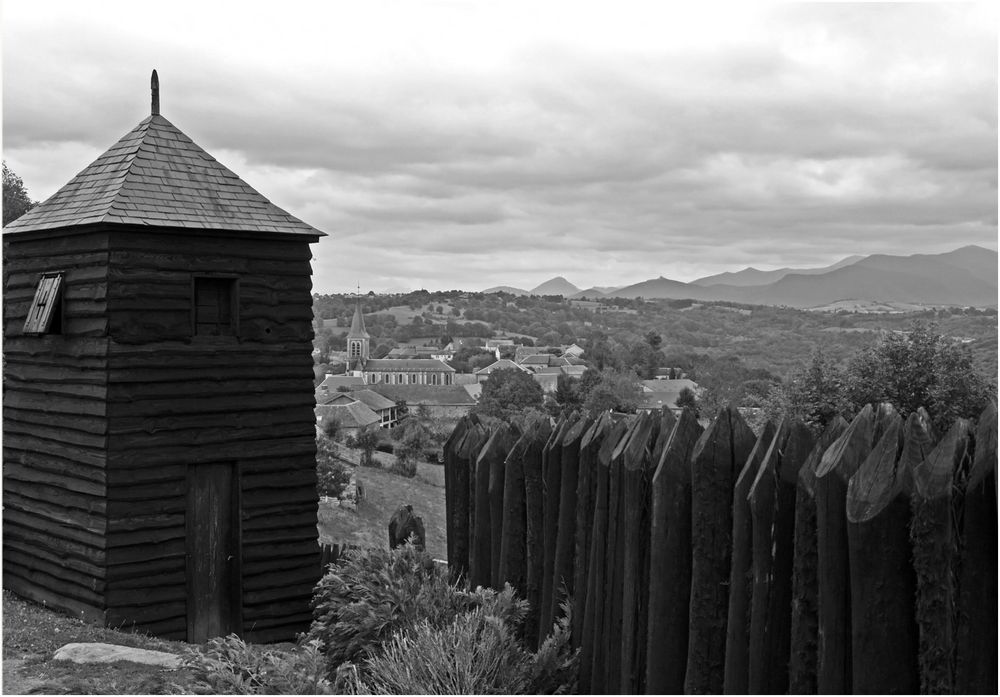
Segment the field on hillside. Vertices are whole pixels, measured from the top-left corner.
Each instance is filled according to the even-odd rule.
[[[388,523],[394,512],[402,505],[409,504],[413,506],[414,513],[422,518],[425,526],[426,549],[434,558],[446,560],[446,548],[444,469],[442,465],[419,462],[417,476],[411,479],[387,471],[393,457],[377,451],[374,455],[382,461],[384,468],[357,467],[354,471],[356,482],[364,491],[364,496],[355,509],[333,503],[321,503],[319,511],[319,532],[321,542],[384,548],[388,547]],[[348,459],[357,460],[349,450],[345,455]]]

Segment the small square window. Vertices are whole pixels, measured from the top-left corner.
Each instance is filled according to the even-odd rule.
[[[236,278],[194,277],[194,326],[196,335],[207,336],[235,336],[237,331],[236,292]]]
[[[61,307],[61,300],[62,272],[49,272],[41,276],[23,328],[23,333],[32,335],[55,334],[61,333],[62,316]]]

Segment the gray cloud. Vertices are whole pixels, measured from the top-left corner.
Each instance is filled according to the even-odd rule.
[[[544,26],[504,44],[496,57],[435,52],[404,37],[397,61],[376,53],[300,57],[318,32],[287,43],[261,26],[259,54],[229,40],[220,25],[214,42],[186,43],[183,36],[103,22],[100,11],[70,19],[5,19],[4,156],[35,196],[51,193],[144,116],[148,108],[145,63],[160,68],[165,116],[280,206],[332,234],[317,246],[314,283],[318,290],[348,289],[357,281],[371,288],[531,286],[559,273],[581,286],[623,284],[661,275],[683,279],[736,268],[830,263],[849,254],[941,251],[967,243],[997,244],[997,34],[976,5],[858,5],[788,5],[768,10],[744,33],[708,33],[703,41],[640,41],[609,45],[575,41],[570,33]],[[205,18],[199,36],[211,36],[212,17]],[[498,42],[496,33],[483,32],[483,43]],[[376,32],[377,21],[356,31]]]

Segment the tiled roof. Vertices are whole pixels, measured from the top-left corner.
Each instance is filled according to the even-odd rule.
[[[381,410],[394,408],[396,406],[395,402],[369,389],[364,389],[349,393],[351,397],[360,401],[373,410],[377,412]]]
[[[403,400],[410,406],[424,404],[446,406],[462,406],[475,404],[475,401],[463,385],[436,386],[428,385],[388,385],[380,383],[372,386],[372,390],[396,402]]]
[[[315,391],[317,403],[322,404],[338,394],[338,387],[346,387],[352,389],[363,389],[365,385],[363,378],[343,375],[331,375],[326,377],[321,384],[317,386]]]
[[[364,366],[365,372],[402,372],[406,371],[423,372],[455,372],[455,369],[439,360],[435,359],[369,359]]]
[[[153,114],[142,121],[131,131],[48,199],[6,227],[5,232],[23,232],[102,223],[190,229],[299,234],[316,237],[326,235],[276,206],[217,161],[161,115]]]
[[[518,361],[522,365],[540,365],[547,366],[553,364],[553,360],[555,357],[550,354],[535,354],[526,356]]]
[[[337,404],[321,405],[316,408],[316,412],[319,417],[330,415],[338,421],[342,428],[362,428],[380,422],[380,417],[366,405],[359,401],[354,401],[348,404]]]
[[[563,373],[562,367],[558,366],[538,366],[532,371],[536,374],[554,374],[558,375]]]
[[[493,363],[478,370],[474,371],[476,375],[483,374],[488,375],[492,373],[493,371],[503,369],[516,369],[526,373],[526,369],[514,362],[508,359],[501,359]]]
[[[686,387],[698,393],[699,387],[697,383],[689,379],[685,379],[641,380],[641,386],[644,392],[679,392]]]

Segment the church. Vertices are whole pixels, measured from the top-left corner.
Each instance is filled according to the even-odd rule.
[[[425,385],[453,385],[455,369],[438,359],[376,359],[370,358],[370,336],[366,330],[359,297],[352,321],[351,327],[346,339],[349,364],[348,373],[353,376],[362,378],[366,384]]]

